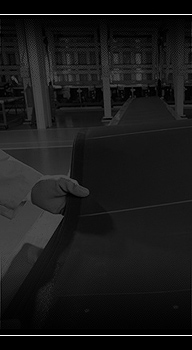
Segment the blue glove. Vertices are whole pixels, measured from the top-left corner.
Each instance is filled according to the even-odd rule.
[[[89,196],[89,190],[79,185],[77,181],[70,178],[66,176],[61,176],[45,176],[41,178],[39,182],[36,183],[31,192],[31,202],[42,209],[55,214],[62,214],[64,210],[66,203],[67,194],[71,194],[75,196],[83,198]]]

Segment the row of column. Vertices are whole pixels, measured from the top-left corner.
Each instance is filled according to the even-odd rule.
[[[45,129],[52,126],[52,121],[50,101],[49,90],[47,79],[45,59],[46,55],[45,48],[43,42],[41,23],[36,20],[34,24],[33,18],[28,18],[23,20],[19,20],[16,24],[20,58],[21,70],[21,75],[23,79],[25,97],[27,102],[27,114],[29,121],[32,118],[35,110],[36,121],[38,129]],[[184,26],[179,19],[171,27],[168,34],[168,41],[170,41],[173,65],[173,72],[175,96],[175,110],[179,116],[183,116],[184,88],[184,37]],[[110,73],[109,64],[108,41],[108,30],[107,25],[103,22],[101,22],[100,27],[101,49],[101,57],[104,104],[104,119],[108,119],[112,118],[111,107]],[[30,105],[29,101],[29,95],[27,95],[31,88],[33,92],[30,99],[34,99]]]

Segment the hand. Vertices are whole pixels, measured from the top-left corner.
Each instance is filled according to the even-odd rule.
[[[65,208],[67,195],[71,194],[75,196],[83,198],[89,196],[89,190],[79,185],[77,181],[70,178],[70,177],[59,175],[54,176],[43,176],[35,185],[32,189],[31,194],[31,200],[33,204],[41,208],[54,214],[61,214]]]

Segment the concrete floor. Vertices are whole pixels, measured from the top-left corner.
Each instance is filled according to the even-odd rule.
[[[10,125],[8,130],[0,129],[0,148],[15,158],[32,167],[43,174],[47,174],[51,175],[58,174],[67,174],[69,170],[70,166],[73,142],[78,132],[82,129],[84,130],[90,127],[94,127],[103,126],[102,120],[103,116],[103,109],[99,107],[97,108],[72,108],[58,109],[57,111],[55,123],[53,123],[53,127],[46,130],[37,130],[34,126],[32,127],[28,124]],[[117,112],[119,107],[115,107],[112,111],[113,117]]]
[[[51,175],[58,174],[67,174],[69,170],[71,158],[73,142],[75,137],[80,129],[62,129],[34,130],[29,130],[0,131],[0,148],[10,155],[35,169],[43,174]]]
[[[61,109],[57,110],[56,118],[52,128],[45,130],[37,130],[36,127],[26,124],[10,125],[8,130],[0,129],[0,148],[12,156],[35,169],[44,174],[64,174],[68,173],[72,151],[73,142],[79,130],[97,126],[102,126],[103,110],[102,108],[82,108],[74,109]],[[117,108],[114,108],[112,114],[116,114]]]

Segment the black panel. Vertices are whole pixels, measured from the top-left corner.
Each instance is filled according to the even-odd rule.
[[[191,330],[191,296],[192,196],[191,180],[192,176],[192,130],[190,122],[172,122],[141,126],[137,125],[90,129],[87,133],[79,134],[74,145],[71,176],[90,189],[90,196],[84,200],[69,196],[64,219],[11,304],[4,314],[4,319],[19,319],[22,329],[90,330],[107,329],[132,330],[149,330],[176,329]]]

